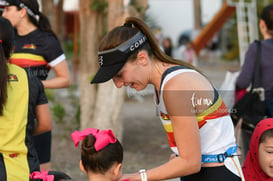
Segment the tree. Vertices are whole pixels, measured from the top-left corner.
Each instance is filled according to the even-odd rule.
[[[201,19],[202,15],[201,15],[202,13],[201,8],[201,4],[200,0],[194,0],[194,12],[193,10],[194,14],[194,27],[196,30],[200,30],[200,29],[202,26],[202,17]]]
[[[42,0],[41,3],[42,10],[43,14],[45,14],[47,18],[48,18],[51,25],[52,26],[54,26],[54,0]]]
[[[57,4],[54,5],[55,13],[54,30],[56,34],[61,42],[64,40],[65,28],[65,21],[64,17],[65,19],[65,14],[63,8],[63,4],[64,0],[58,0]]]
[[[55,0],[42,0],[41,3],[43,14],[47,15],[46,16],[49,20],[50,24],[52,27],[52,28],[58,37],[61,42],[62,43],[63,43],[62,41],[64,37],[64,30],[65,32],[64,25],[64,15],[63,4],[63,0],[53,1]]]
[[[81,113],[80,117],[81,123],[80,127],[83,129],[89,127],[95,127],[96,117],[94,117],[95,111],[95,107],[97,92],[97,85],[90,85],[90,75],[95,75],[97,68],[97,45],[99,41],[99,37],[101,37],[102,31],[103,21],[101,13],[92,9],[93,0],[79,0],[79,9],[80,31],[80,46],[79,81],[79,88],[81,93],[80,100],[80,104],[81,108],[80,109]]]

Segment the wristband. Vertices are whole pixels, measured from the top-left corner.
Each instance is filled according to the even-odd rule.
[[[144,169],[140,169],[139,172],[141,177],[141,181],[147,181],[147,177],[146,170]]]

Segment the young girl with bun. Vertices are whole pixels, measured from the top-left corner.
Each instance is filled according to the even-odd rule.
[[[73,141],[76,147],[78,147],[79,142],[82,141],[81,146],[81,154],[80,167],[83,172],[87,173],[89,181],[99,180],[104,181],[102,180],[109,181],[117,181],[122,177],[122,172],[123,150],[122,146],[111,130],[100,130],[93,128],[88,128],[83,131],[74,131],[71,135]]]

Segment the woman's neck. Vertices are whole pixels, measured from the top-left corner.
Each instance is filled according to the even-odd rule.
[[[16,26],[17,32],[17,33],[19,36],[23,36],[28,34],[32,32],[37,29],[37,27],[31,23],[29,22],[22,22],[17,28]]]
[[[264,40],[271,39],[272,39],[272,36],[270,35],[266,35],[268,36],[264,36]]]
[[[166,63],[159,61],[157,61],[153,63],[152,66],[153,72],[152,70],[151,83],[153,84],[157,91],[159,91],[161,82],[162,75],[166,70],[167,69],[173,66],[174,65]]]

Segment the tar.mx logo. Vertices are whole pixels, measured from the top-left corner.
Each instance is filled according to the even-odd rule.
[[[192,104],[192,105],[195,109],[196,106],[206,105],[209,106],[213,104],[213,100],[212,100],[209,98],[197,98],[195,95],[195,93],[193,93],[191,98]]]
[[[99,65],[102,66],[103,64],[103,56],[99,56]]]

